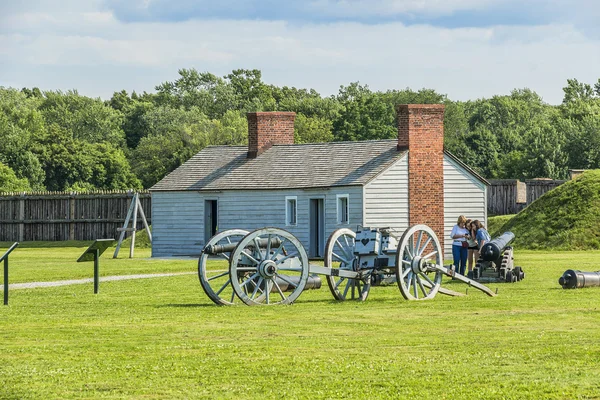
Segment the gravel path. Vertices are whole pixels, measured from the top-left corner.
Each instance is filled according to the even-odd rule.
[[[34,282],[9,284],[9,289],[28,289],[44,287],[52,287],[70,285],[84,284],[93,283],[93,278],[85,278],[87,279],[68,280],[49,282]],[[151,274],[128,275],[101,277],[99,278],[100,282],[117,281],[121,280],[140,279],[164,277],[196,274],[196,272],[183,272],[181,273],[173,273]],[[0,285],[0,290],[3,290],[3,285]]]

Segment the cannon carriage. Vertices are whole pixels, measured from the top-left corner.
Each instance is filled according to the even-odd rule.
[[[505,232],[505,233],[483,245],[481,249],[480,254],[473,271],[468,274],[468,277],[480,282],[506,282],[510,283],[520,281],[526,276],[521,267],[514,265],[513,247],[508,245],[516,238],[512,232]]]
[[[324,275],[333,297],[338,301],[353,300],[366,301],[372,287],[386,280],[396,282],[403,297],[408,300],[430,300],[440,293],[456,297],[463,294],[440,287],[443,275],[450,276],[482,291],[490,296],[496,295],[489,288],[471,279],[455,273],[453,269],[443,266],[442,248],[433,230],[425,225],[414,225],[399,235],[389,229],[375,228],[363,228],[355,232],[349,229],[338,229],[331,234],[327,241],[323,266],[310,264],[307,253],[302,244],[293,234],[282,229],[269,227],[249,232],[242,230],[230,230],[219,233],[208,241],[199,257],[198,270],[201,286],[212,301],[220,305],[230,305],[240,301],[248,305],[292,304],[305,289],[321,287],[320,275]],[[216,268],[209,268],[208,258],[220,258],[223,262]]]

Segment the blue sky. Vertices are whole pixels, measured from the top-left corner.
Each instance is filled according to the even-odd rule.
[[[340,86],[357,80],[375,90],[432,88],[458,101],[509,93],[511,89],[527,87],[539,93],[548,103],[557,104],[562,100],[562,88],[570,77],[594,84],[600,76],[600,2],[589,0],[317,0],[219,0],[130,0],[23,0],[0,3],[0,86],[19,88],[37,86],[45,90],[78,89],[81,94],[104,98],[121,89],[152,92],[158,83],[176,79],[178,68],[191,68],[223,75],[237,68],[261,68],[266,83],[315,89],[324,95],[336,94]]]

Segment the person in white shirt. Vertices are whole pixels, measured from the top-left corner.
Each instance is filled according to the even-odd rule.
[[[465,216],[463,215],[458,217],[457,224],[453,228],[450,235],[453,240],[452,250],[454,266],[457,273],[464,275],[466,266],[468,251],[468,245],[467,238],[469,238],[469,232],[465,226],[467,220]]]

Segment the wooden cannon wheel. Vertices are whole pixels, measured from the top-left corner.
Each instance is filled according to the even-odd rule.
[[[269,227],[255,230],[242,238],[231,254],[229,271],[232,288],[236,295],[247,305],[259,305],[290,304],[297,299],[305,287],[309,273],[309,265],[308,256],[301,242],[292,234],[282,229]],[[278,284],[277,280],[282,280],[291,286],[291,293],[284,293]],[[276,239],[280,244],[275,248],[271,248],[271,244]],[[266,247],[261,247],[260,241],[267,243]],[[288,277],[294,277],[293,281]]]
[[[326,268],[332,268],[353,271],[357,271],[357,258],[354,254],[354,248],[356,233],[348,228],[342,228],[333,232],[328,239],[325,250],[325,255],[324,264]],[[364,301],[368,296],[371,287],[369,275],[366,280],[347,278],[336,276],[327,276],[327,283],[334,298],[339,301],[344,301],[350,299],[354,299]]]
[[[235,302],[235,294],[230,284],[229,273],[229,260],[231,252],[225,252],[210,256],[206,250],[211,246],[220,245],[233,244],[238,242],[250,232],[239,229],[230,229],[217,234],[210,239],[206,244],[199,258],[198,265],[198,274],[201,285],[204,291],[211,300],[218,305],[233,305]],[[218,259],[227,260],[227,265],[222,266],[224,268],[208,269],[207,262],[211,256]]]
[[[442,249],[438,239],[432,229],[425,225],[414,225],[405,231],[401,238],[397,253],[396,264],[396,273],[398,286],[404,298],[408,300],[428,300],[434,298],[440,288],[442,279],[442,272],[430,266],[430,264],[439,265],[443,265],[442,254]]]

